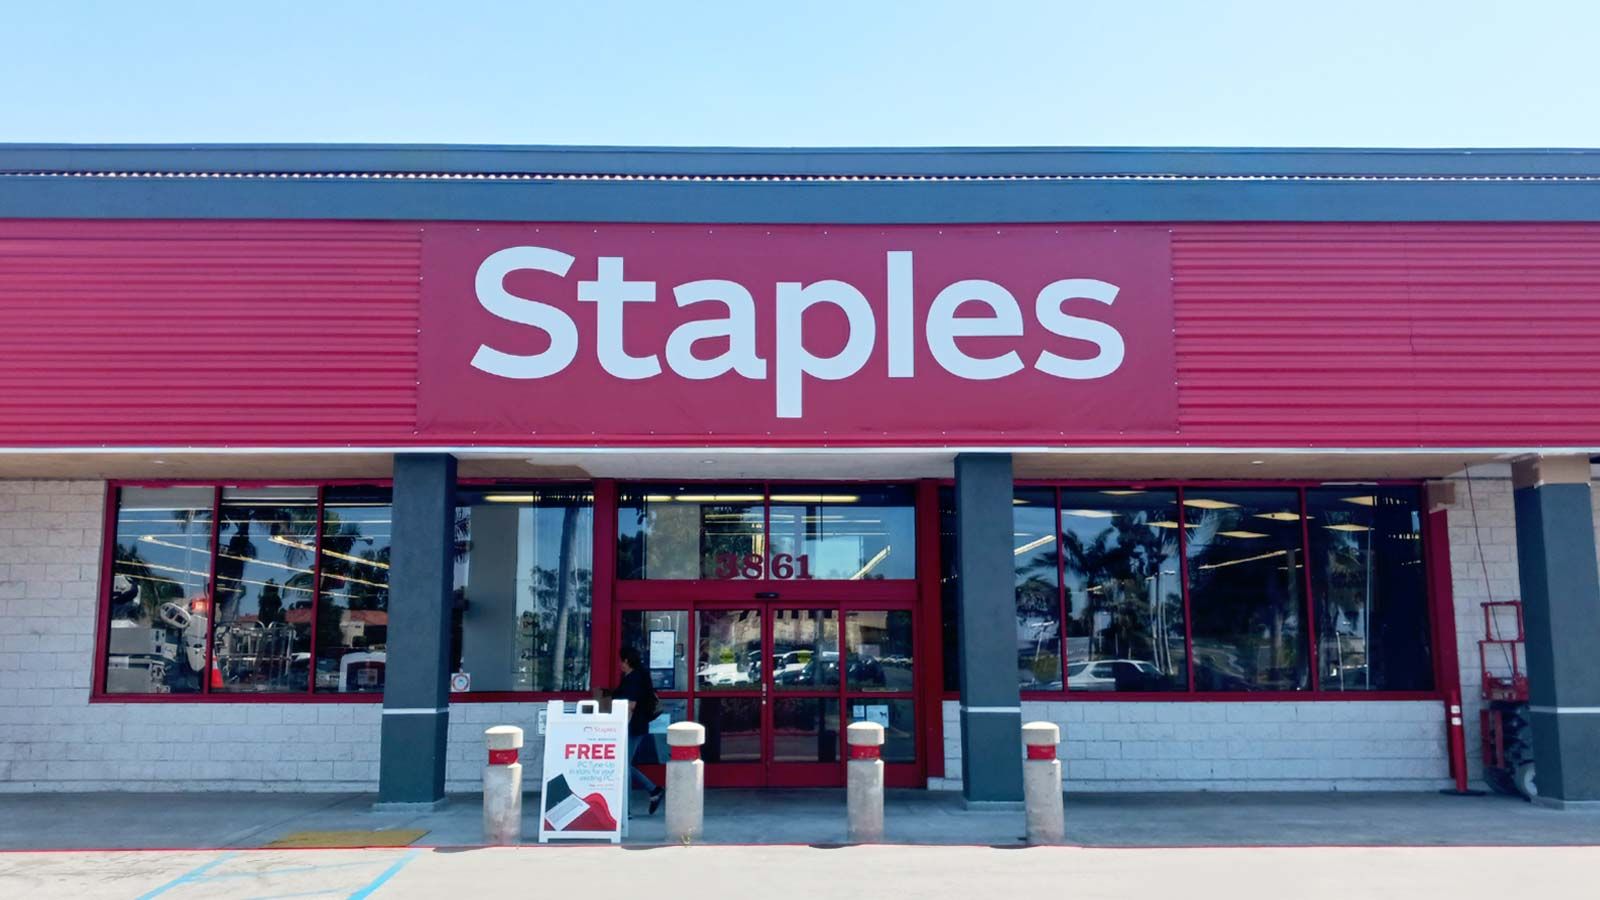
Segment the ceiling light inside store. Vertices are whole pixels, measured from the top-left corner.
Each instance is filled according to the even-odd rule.
[[[1241,530],[1218,531],[1218,535],[1241,539],[1255,539],[1264,538],[1269,536],[1263,533]]]
[[[1289,551],[1283,550],[1278,550],[1254,556],[1208,564],[1200,565],[1199,570],[1209,570],[1264,560],[1286,555]]]
[[[1183,505],[1195,508],[1209,510],[1231,509],[1238,508],[1238,504],[1220,500],[1207,498],[1201,498],[1187,499],[1183,501]]]
[[[328,557],[335,558],[375,568],[390,569],[390,564],[385,562],[363,558],[328,549],[322,549],[322,555]],[[280,536],[274,536],[270,538],[271,542],[307,551],[311,551],[315,548],[309,544],[299,542]]]
[[[1082,509],[1075,509],[1071,510],[1063,510],[1063,514],[1075,517],[1099,519],[1110,518],[1115,516],[1114,512],[1106,510]]]
[[[754,503],[763,501],[762,495],[742,494],[712,495],[708,494],[680,494],[674,498],[677,502],[690,503]]]
[[[1285,511],[1261,513],[1255,515],[1255,517],[1276,521],[1299,521],[1300,517],[1297,513]]]
[[[782,503],[817,504],[837,503],[844,504],[855,503],[860,500],[859,495],[839,494],[773,494],[770,498],[772,502]]]
[[[1376,505],[1376,497],[1372,495],[1364,495],[1362,496],[1357,496],[1342,498],[1344,502],[1358,505],[1371,507]]]
[[[1323,526],[1325,529],[1344,532],[1367,532],[1372,530],[1370,527],[1358,524],[1350,523],[1341,523],[1339,524]]]
[[[525,494],[488,494],[483,496],[482,500],[489,503],[532,503],[536,497],[531,493]]]
[[[1014,556],[1020,556],[1051,542],[1056,539],[1054,535],[1047,535],[1033,541],[1026,543],[1019,547],[1014,551]]]
[[[891,547],[886,546],[876,554],[858,571],[849,578],[849,580],[861,580],[886,558],[889,555]]]
[[[1158,520],[1147,523],[1150,527],[1156,528],[1173,529],[1179,528],[1179,523],[1169,520]],[[1198,527],[1198,523],[1186,523],[1185,527],[1192,529]]]
[[[1136,490],[1128,489],[1126,490],[1103,490],[1099,493],[1110,496],[1125,496],[1136,495],[1146,493],[1142,490]]]

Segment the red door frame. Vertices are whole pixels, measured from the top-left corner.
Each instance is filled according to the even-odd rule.
[[[698,611],[714,609],[760,610],[763,665],[760,688],[749,691],[716,691],[717,697],[762,697],[762,761],[758,764],[734,763],[706,765],[707,785],[714,787],[822,787],[843,785],[846,754],[845,734],[851,698],[866,697],[912,701],[915,763],[885,763],[886,784],[899,787],[923,787],[930,770],[942,772],[942,713],[936,679],[941,678],[937,572],[938,511],[936,482],[916,484],[914,499],[915,579],[863,581],[835,580],[623,580],[617,576],[614,560],[607,568],[612,610],[606,632],[616,648],[621,646],[623,613],[652,611],[685,613],[688,666],[686,690],[661,693],[663,700],[684,700],[691,720],[701,692],[695,688],[699,638]],[[847,619],[850,612],[911,611],[913,619],[914,684],[909,692],[850,692],[843,670],[836,688],[818,691],[778,692],[772,687],[773,612],[789,610],[832,610],[837,618],[842,663]],[[773,700],[788,696],[799,698],[836,698],[839,705],[838,751],[836,763],[781,763],[773,761]],[[616,482],[596,483],[597,526],[603,517],[597,511],[602,495],[612,500],[608,530],[597,533],[596,546],[613,543],[616,535]],[[790,482],[761,482],[770,548],[770,498],[774,488]],[[931,593],[923,583],[929,571],[930,545],[934,579]],[[612,676],[616,661],[609,661],[607,675]],[[840,482],[839,487],[870,482]]]
[[[780,690],[774,685],[775,614],[781,611],[818,611],[832,613],[838,625],[840,660],[846,659],[848,616],[856,612],[910,612],[913,616],[913,659],[920,657],[925,629],[918,623],[916,598],[856,602],[840,599],[825,602],[759,602],[744,598],[653,602],[648,599],[622,601],[612,629],[620,646],[623,615],[629,612],[677,612],[685,614],[687,684],[683,690],[661,691],[662,700],[683,700],[692,719],[696,701],[704,698],[761,699],[762,760],[758,763],[711,763],[706,768],[707,785],[714,787],[841,787],[847,755],[844,728],[850,721],[850,704],[872,700],[912,702],[916,753],[914,762],[885,762],[886,784],[897,787],[921,787],[927,782],[929,730],[921,719],[926,713],[925,674],[915,671],[913,689],[870,691],[850,686],[847,669],[841,668],[839,681],[830,687],[812,690]],[[759,615],[762,668],[758,687],[710,691],[698,688],[695,672],[698,663],[699,613],[713,611],[753,611]],[[775,758],[775,705],[779,699],[831,699],[837,702],[839,716],[834,763],[779,762]]]

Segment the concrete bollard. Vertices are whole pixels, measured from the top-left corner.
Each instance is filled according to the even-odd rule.
[[[486,845],[518,845],[522,843],[522,766],[519,761],[519,755],[525,738],[522,728],[501,725],[488,728],[485,733],[488,753],[488,758],[483,777],[483,819],[484,841]]]
[[[670,758],[666,765],[665,804],[665,824],[667,841],[688,843],[701,838],[703,834],[704,802],[704,764],[700,757],[705,738],[704,725],[692,722],[679,722],[668,725],[667,736]]]
[[[847,731],[849,758],[847,765],[847,804],[848,840],[857,843],[879,842],[884,838],[884,765],[880,755],[884,740],[884,728],[876,723],[857,722],[849,725]]]
[[[1024,791],[1027,843],[1033,845],[1062,843],[1064,839],[1064,804],[1061,765],[1057,755],[1060,733],[1059,726],[1048,722],[1032,722],[1022,725],[1022,735],[1025,752],[1024,769]]]

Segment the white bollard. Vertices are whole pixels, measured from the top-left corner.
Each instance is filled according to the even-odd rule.
[[[705,738],[704,725],[692,722],[679,722],[668,725],[667,735],[670,757],[666,765],[665,804],[665,824],[667,841],[687,843],[700,839],[703,834],[704,802],[704,764],[700,757]]]
[[[488,759],[483,778],[483,818],[484,842],[488,845],[518,845],[522,843],[522,766],[519,761],[519,754],[524,741],[523,729],[504,725],[488,728],[485,733],[488,752]]]
[[[847,731],[849,758],[847,765],[847,806],[848,840],[855,843],[879,842],[884,838],[884,765],[880,755],[884,740],[883,726],[870,722],[857,722],[849,724]]]
[[[1064,804],[1061,765],[1057,755],[1060,733],[1059,726],[1048,722],[1032,722],[1022,725],[1022,735],[1025,752],[1024,769],[1024,791],[1027,844],[1060,844],[1064,839]]]

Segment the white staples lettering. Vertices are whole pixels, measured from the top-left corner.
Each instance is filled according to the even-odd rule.
[[[776,418],[802,419],[807,380],[845,381],[868,367],[878,343],[878,315],[859,287],[844,281],[778,282],[770,286],[774,319],[771,367],[758,351],[757,301],[749,286],[725,279],[692,280],[671,288],[677,308],[716,301],[725,309],[725,317],[688,319],[673,327],[664,346],[638,356],[625,349],[627,306],[657,302],[656,281],[626,281],[623,256],[598,257],[596,279],[577,284],[577,301],[595,306],[593,348],[602,369],[617,379],[642,380],[663,375],[663,366],[677,377],[695,381],[728,376],[763,382],[773,370]],[[540,354],[520,355],[497,350],[486,340],[470,359],[472,367],[497,377],[522,380],[546,378],[564,371],[576,358],[580,343],[579,329],[571,315],[549,302],[511,294],[503,285],[509,273],[526,269],[565,279],[575,258],[556,249],[520,245],[495,252],[482,261],[474,278],[477,301],[494,317],[545,332],[551,345]],[[979,355],[960,343],[967,338],[1023,338],[1028,326],[1017,298],[1003,285],[985,279],[963,279],[938,289],[919,330],[930,356],[946,373],[974,381],[1005,379],[1028,367],[1016,346]],[[1064,380],[1102,379],[1119,370],[1127,354],[1123,336],[1111,323],[1083,314],[1082,300],[1110,307],[1121,289],[1116,284],[1089,278],[1065,278],[1046,285],[1035,297],[1033,321],[1049,334],[1094,346],[1093,356],[1041,350],[1031,364],[1035,370]],[[890,378],[914,378],[917,336],[914,301],[914,253],[888,250],[884,267],[885,375]],[[843,345],[830,355],[819,355],[807,335],[808,311],[827,305],[843,313],[846,324]],[[695,354],[695,343],[715,340],[721,352],[709,357]],[[986,308],[982,316],[956,314],[968,303]],[[1066,313],[1065,305],[1079,300],[1079,314]]]

